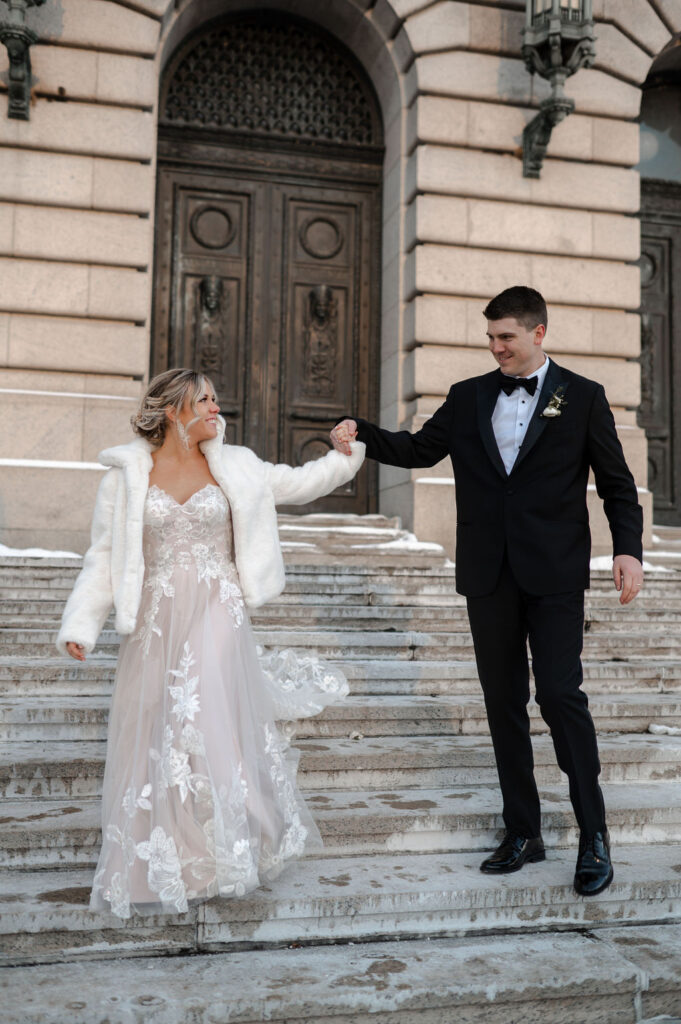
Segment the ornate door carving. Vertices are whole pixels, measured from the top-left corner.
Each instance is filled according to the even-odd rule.
[[[194,365],[213,378],[228,426],[227,441],[249,445],[264,459],[298,464],[328,451],[328,429],[349,410],[371,418],[377,414],[378,319],[380,242],[381,129],[374,97],[352,57],[327,35],[299,20],[262,13],[219,24],[185,45],[171,61],[161,94],[157,215],[153,373],[173,365]],[[374,469],[314,506],[315,510],[368,512],[375,509],[376,477]]]
[[[641,375],[642,397],[638,418],[647,435],[649,460],[649,486],[653,493],[655,521],[661,524],[681,525],[681,346],[681,296],[673,284],[681,279],[681,186],[645,179],[642,183],[641,229],[642,235],[641,275],[642,293],[641,316]]]

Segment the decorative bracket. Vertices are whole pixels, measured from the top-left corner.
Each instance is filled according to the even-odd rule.
[[[553,128],[575,109],[574,102],[564,95],[565,81],[580,68],[593,66],[595,58],[595,44],[592,0],[526,0],[526,21],[521,52],[526,66],[531,75],[538,74],[551,84],[551,96],[539,104],[539,114],[525,127],[523,134],[523,173],[525,177],[538,178]]]
[[[543,162],[551,136],[554,127],[573,111],[575,107],[574,101],[566,96],[548,98],[540,104],[539,113],[525,127],[523,131],[523,177],[539,178]]]
[[[39,36],[25,25],[26,10],[31,7],[42,6],[47,0],[2,0],[9,6],[9,18],[0,22],[0,40],[6,47],[9,59],[8,103],[8,117],[23,120],[29,120],[31,77],[30,46],[37,42]]]

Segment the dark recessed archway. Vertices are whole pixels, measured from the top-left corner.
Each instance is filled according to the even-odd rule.
[[[641,374],[642,398],[638,417],[640,425],[645,428],[648,441],[649,469],[648,486],[653,493],[655,522],[668,525],[681,525],[681,296],[677,284],[681,277],[681,38],[677,36],[654,61],[643,87],[640,121],[641,131],[641,276],[642,295],[641,314]]]

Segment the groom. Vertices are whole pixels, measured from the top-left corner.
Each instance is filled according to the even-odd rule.
[[[559,766],[568,775],[570,796],[581,834],[574,883],[577,892],[588,897],[606,889],[613,877],[602,793],[598,781],[600,770],[596,736],[585,693],[580,689],[585,590],[589,585],[590,536],[586,498],[590,467],[611,528],[614,552],[613,575],[623,605],[634,599],[642,584],[642,513],[634,480],[627,467],[603,386],[556,365],[541,349],[547,326],[547,306],[538,291],[518,285],[499,293],[484,309],[490,350],[500,367],[496,371],[452,385],[444,403],[417,433],[387,431],[363,420],[343,419],[330,434],[336,449],[348,452],[348,441],[355,436],[366,444],[368,458],[407,468],[432,466],[449,454],[454,468],[457,512],[456,589],[465,596],[502,793],[505,835],[497,850],[480,865],[484,873],[508,873],[545,858],[527,707],[530,694],[527,640],[531,651],[537,702],[550,729]]]

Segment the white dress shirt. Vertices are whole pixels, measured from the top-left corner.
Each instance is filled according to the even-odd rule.
[[[549,364],[549,358],[545,356],[544,364],[529,378],[536,376],[538,381],[535,393],[531,395],[522,387],[518,387],[509,395],[500,390],[492,417],[492,424],[498,448],[506,470],[510,474],[525,436],[528,424],[536,408]],[[511,380],[516,379],[508,375]]]

